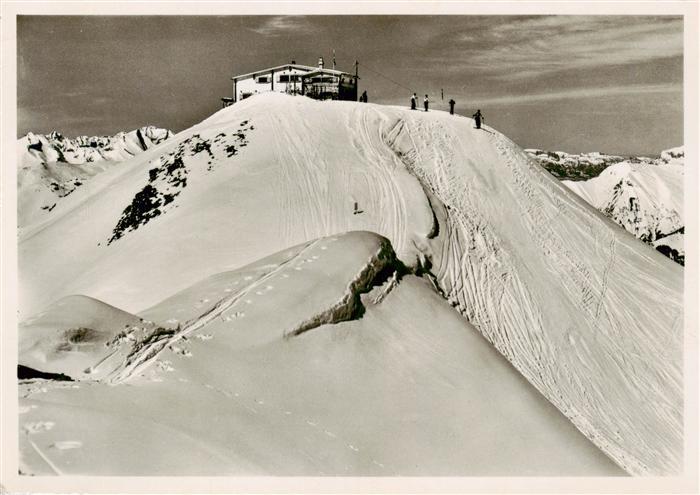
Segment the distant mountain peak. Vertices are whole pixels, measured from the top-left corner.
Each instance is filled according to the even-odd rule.
[[[639,157],[622,157],[597,153],[571,154],[563,152],[551,152],[540,150],[526,150],[536,161],[556,177],[563,179],[563,183],[578,195],[642,241],[652,245],[658,250],[680,264],[684,264],[683,233],[684,224],[683,205],[683,184],[684,146],[661,151],[659,158]],[[592,161],[591,157],[601,157]]]
[[[112,136],[80,136],[73,138],[66,138],[59,132],[54,130],[48,134],[37,134],[30,132],[17,141],[17,155],[19,199],[18,204],[18,225],[23,227],[43,218],[52,211],[58,202],[96,175],[115,165],[156,146],[173,137],[172,131],[148,125],[131,131],[120,132]]]

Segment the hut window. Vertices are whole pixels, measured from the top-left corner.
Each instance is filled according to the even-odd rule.
[[[333,83],[335,78],[333,77],[316,76],[311,78],[312,83]]]
[[[279,76],[278,82],[295,82],[299,81],[299,75],[291,74],[284,74]]]

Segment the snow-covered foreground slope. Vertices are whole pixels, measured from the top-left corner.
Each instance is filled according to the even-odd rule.
[[[59,201],[85,183],[92,177],[119,162],[126,160],[151,148],[172,137],[171,131],[150,126],[146,126],[132,131],[119,133],[113,136],[80,136],[76,138],[66,138],[56,132],[46,135],[28,134],[17,141],[18,185],[18,226],[24,227],[49,215]]]
[[[24,230],[19,244],[21,313],[25,318],[70,294],[84,294],[136,314],[209,276],[235,269],[267,255],[321,237],[354,230],[374,231],[389,238],[401,262],[432,280],[440,294],[478,329],[522,374],[596,445],[633,475],[678,473],[682,459],[682,269],[605,218],[541,168],[510,140],[491,129],[475,130],[472,120],[437,112],[424,112],[349,102],[325,102],[268,94],[250,98],[218,113],[159,147],[157,155],[141,155],[92,179],[90,190],[79,189],[57,206],[50,220]]]
[[[141,316],[163,324],[160,330],[143,333],[146,325],[134,316],[120,337],[102,348],[114,354],[89,371],[104,375],[101,382],[26,381],[21,385],[20,416],[22,470],[34,474],[220,475],[224,474],[349,475],[495,475],[518,474],[619,475],[624,473],[581,434],[507,363],[489,343],[421,279],[404,273],[387,241],[373,234],[357,232],[308,242],[241,269],[212,276],[144,311]],[[115,320],[115,313],[94,301],[71,299],[47,310],[40,318],[46,336],[53,336],[46,323],[55,318],[55,328],[90,327]],[[53,355],[83,355],[82,349],[67,349],[54,339]],[[65,309],[74,306],[83,310],[66,322]],[[87,376],[75,369],[71,376],[82,380]],[[30,340],[47,343],[38,332]]]
[[[684,228],[683,201],[684,169],[682,148],[665,151],[661,158],[652,163],[632,163],[625,161],[611,166],[598,176],[586,181],[563,181],[566,186],[641,240],[656,245],[662,238],[675,233]],[[683,253],[682,242],[680,252]]]

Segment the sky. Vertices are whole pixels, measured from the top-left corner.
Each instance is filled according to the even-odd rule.
[[[595,151],[628,155],[653,154],[683,144],[683,19],[675,16],[370,16],[20,16],[17,20],[18,64],[18,136],[57,130],[67,136],[112,134],[150,124],[180,132],[221,109],[220,97],[232,96],[231,76],[291,62],[315,66],[321,55],[329,67],[334,49],[338,68],[351,73],[359,60],[360,91],[367,90],[370,103],[408,105],[411,93],[428,94],[434,109],[446,109],[449,98],[456,100],[456,113],[469,116],[480,108],[486,122],[524,147],[574,152]]]

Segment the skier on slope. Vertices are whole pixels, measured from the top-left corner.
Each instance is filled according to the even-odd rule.
[[[424,98],[424,111],[427,112],[428,112],[429,105],[429,101],[427,93]]]
[[[473,117],[475,120],[477,130],[481,128],[481,123],[483,119],[483,117],[480,111],[480,109],[479,108],[475,114],[473,114]]]
[[[450,110],[450,114],[453,115],[454,113],[454,108],[456,101],[455,103],[454,99],[450,99],[449,102]]]
[[[411,110],[416,110],[417,106],[417,96],[414,92],[411,98]]]
[[[368,97],[366,89],[362,94],[360,98],[360,102],[368,103]]]

